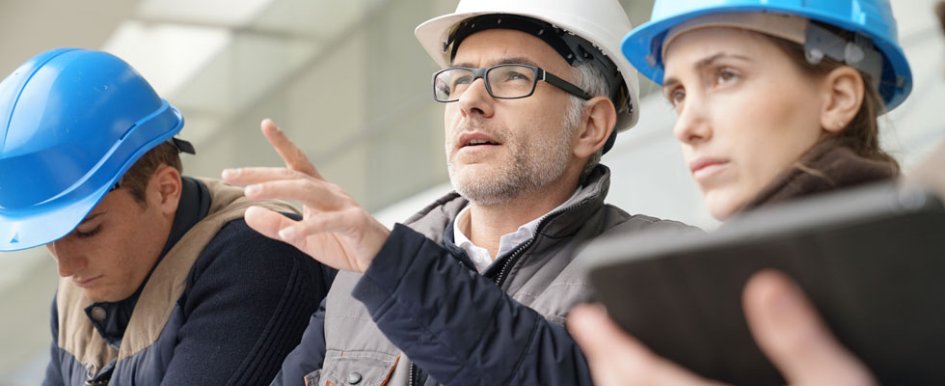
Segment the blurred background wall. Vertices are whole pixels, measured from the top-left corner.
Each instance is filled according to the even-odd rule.
[[[428,18],[454,10],[457,0],[117,0],[75,1],[0,1],[0,73],[4,76],[34,54],[54,47],[71,46],[107,50],[126,59],[151,81],[160,94],[182,109],[187,122],[181,136],[194,142],[199,156],[184,158],[185,174],[216,177],[225,166],[278,165],[278,159],[258,133],[259,120],[271,116],[301,145],[323,174],[391,225],[426,205],[431,199],[449,190],[443,146],[442,105],[432,102],[430,78],[436,68],[414,39],[413,28]],[[682,220],[709,228],[716,224],[705,212],[670,132],[675,116],[649,83],[641,78],[643,98],[642,117],[637,127],[619,137],[616,147],[602,159],[614,172],[609,201],[632,212]],[[49,351],[48,311],[57,280],[55,264],[42,247],[27,251],[0,255],[0,386],[38,385]],[[932,11],[935,0],[893,0],[901,37],[915,75],[915,88],[909,100],[884,120],[883,142],[908,168],[945,136],[945,123],[937,111],[945,106],[945,46]],[[621,0],[636,26],[648,19],[652,0]]]

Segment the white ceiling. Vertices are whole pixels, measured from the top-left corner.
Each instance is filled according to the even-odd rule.
[[[103,0],[81,1],[43,0],[30,0],[28,1],[0,1],[0,45],[4,53],[0,57],[0,74],[9,74],[18,66],[37,53],[56,47],[100,48],[113,32],[118,24],[132,15],[138,2],[131,0]]]

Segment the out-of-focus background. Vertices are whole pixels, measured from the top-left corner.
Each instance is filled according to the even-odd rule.
[[[4,77],[32,55],[51,48],[66,46],[103,49],[123,57],[149,79],[158,92],[182,110],[187,122],[181,136],[195,144],[199,156],[184,158],[185,174],[216,177],[225,166],[278,165],[278,159],[258,133],[259,120],[271,116],[298,142],[324,174],[389,224],[403,219],[449,189],[443,145],[442,106],[432,101],[430,79],[436,68],[412,36],[414,27],[428,18],[454,10],[457,0],[105,0],[87,1],[33,0],[0,2],[0,73]],[[637,127],[619,136],[615,148],[602,159],[614,171],[609,201],[632,212],[680,220],[707,227],[716,225],[704,209],[670,132],[674,115],[648,81],[642,80],[642,117]],[[945,45],[932,9],[936,0],[892,0],[902,40],[915,75],[915,89],[907,102],[885,118],[883,142],[908,168],[945,137],[945,75]],[[42,247],[22,252],[0,254],[0,386],[39,385],[48,356],[50,303],[57,281],[56,265]],[[652,0],[621,0],[636,26],[648,19]]]

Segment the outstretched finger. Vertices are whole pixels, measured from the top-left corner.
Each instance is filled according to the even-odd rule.
[[[285,134],[272,120],[267,118],[261,122],[261,130],[264,136],[283,160],[287,168],[321,179],[323,178],[301,149],[290,140]]]
[[[292,201],[292,200],[301,202],[307,207],[323,210],[335,210],[346,204],[356,205],[342,192],[333,185],[322,180],[308,179],[295,179],[293,180],[279,180],[250,185],[246,186],[244,193],[247,198],[253,200],[268,200],[272,199]]]
[[[827,385],[870,385],[875,383],[866,367],[839,343],[819,316],[816,310],[797,285],[780,271],[766,270],[755,274],[746,285],[743,297],[744,308],[751,331],[760,347],[782,373],[789,384],[808,385],[820,384]]]
[[[300,172],[283,167],[246,167],[244,168],[234,168],[224,169],[221,174],[222,181],[231,185],[243,186],[274,181],[299,179],[312,178]]]

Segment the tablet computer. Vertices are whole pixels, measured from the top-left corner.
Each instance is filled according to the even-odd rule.
[[[602,302],[616,322],[658,354],[708,378],[740,385],[784,385],[784,380],[752,340],[740,303],[744,286],[751,274],[766,268],[780,269],[797,281],[840,341],[867,365],[882,384],[945,384],[945,248],[945,209],[937,196],[924,191],[885,184],[828,194],[756,211],[728,222],[715,232],[706,234],[647,234],[596,241],[585,248],[581,257],[598,300]]]

